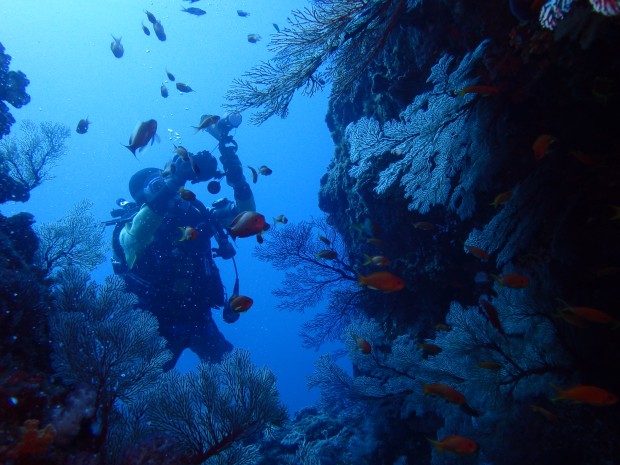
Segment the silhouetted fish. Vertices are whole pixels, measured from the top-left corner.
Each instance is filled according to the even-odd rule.
[[[147,10],[144,10],[145,14],[146,14],[149,21],[150,22],[154,25],[157,21],[156,17],[151,13]]]
[[[250,15],[249,13],[242,10],[237,10],[237,12],[238,16],[242,17],[246,17]]]
[[[175,76],[166,69],[166,73],[169,80],[173,82],[175,81]]]
[[[272,23],[273,26],[278,33],[280,32],[280,28],[279,27],[276,23]]]
[[[111,43],[111,50],[116,58],[120,58],[124,55],[124,50],[123,46],[121,42],[122,37],[117,38],[112,35],[114,42]]]
[[[165,41],[167,37],[166,36],[164,29],[160,21],[158,19],[153,25],[153,29],[155,33],[155,34],[160,41]]]
[[[138,124],[129,140],[129,145],[123,145],[131,151],[134,156],[136,156],[136,150],[141,151],[150,141],[152,146],[155,139],[158,139],[156,132],[157,130],[157,121],[153,119]]]
[[[185,93],[194,92],[194,91],[189,85],[179,82],[176,83],[176,88],[181,92]]]
[[[193,15],[200,16],[201,16],[207,13],[203,10],[198,8],[192,7],[188,8],[182,7],[183,8],[182,11]]]
[[[164,84],[162,83],[160,90],[161,94],[162,97],[167,98],[169,94],[168,91],[168,90]]]
[[[87,133],[89,126],[90,122],[87,117],[86,119],[81,119],[78,123],[76,130],[76,132],[80,134],[84,134]]]
[[[141,25],[142,27],[143,32],[148,36],[150,36],[150,32],[149,28],[142,23]]]

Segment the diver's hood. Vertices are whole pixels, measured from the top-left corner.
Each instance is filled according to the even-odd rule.
[[[135,173],[131,178],[129,182],[129,190],[131,195],[138,205],[141,205],[145,203],[147,199],[145,193],[145,189],[154,178],[160,176],[160,170],[156,168],[145,168]]]

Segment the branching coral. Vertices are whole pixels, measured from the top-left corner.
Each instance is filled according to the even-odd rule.
[[[266,237],[264,245],[255,248],[255,254],[260,260],[269,262],[277,269],[286,271],[282,287],[273,291],[274,295],[282,299],[278,304],[277,308],[302,312],[306,309],[316,305],[327,296],[328,300],[327,312],[318,315],[304,326],[303,334],[304,344],[311,347],[318,347],[324,342],[338,337],[342,331],[350,322],[351,316],[355,314],[360,292],[354,284],[357,280],[355,272],[345,253],[345,248],[340,236],[324,220],[313,220],[285,226],[275,230]],[[335,256],[330,258],[321,258],[327,251],[333,252]],[[330,245],[319,240],[321,235]]]
[[[3,52],[6,50],[0,42],[0,139],[5,135],[9,134],[11,125],[15,122],[13,117],[8,110],[8,108],[2,101],[6,101],[14,107],[19,108],[30,102],[30,96],[24,91],[29,82],[25,74],[20,71],[9,71],[11,57]]]
[[[258,369],[251,363],[249,351],[238,350],[226,355],[220,364],[201,363],[197,371],[182,375],[175,371],[170,371],[163,376],[152,395],[148,418],[153,428],[172,437],[184,458],[183,463],[199,464],[219,455],[244,440],[273,426],[280,425],[286,417],[286,411],[280,403],[274,376],[267,367]]]
[[[162,371],[162,366],[170,357],[170,352],[164,349],[166,341],[158,335],[158,322],[152,314],[134,308],[136,301],[135,296],[125,293],[123,281],[115,276],[107,278],[104,286],[89,283],[87,274],[75,268],[67,268],[58,273],[58,283],[53,292],[54,310],[50,318],[50,330],[52,342],[52,363],[58,375],[65,384],[90,386],[96,393],[96,419],[98,426],[96,441],[99,448],[105,444],[114,405],[117,401],[129,402],[140,393],[153,386]]]
[[[28,190],[32,190],[43,182],[52,178],[50,171],[59,158],[65,155],[66,151],[65,140],[70,137],[70,131],[68,127],[59,123],[43,122],[38,125],[32,121],[26,120],[20,124],[20,135],[16,137],[8,137],[0,141],[0,164],[8,167],[8,171],[11,178],[25,186]]]
[[[384,1],[348,0],[343,1],[323,0],[312,0],[313,7],[294,11],[289,21],[290,26],[274,37],[271,47],[276,56],[270,61],[263,63],[245,74],[245,79],[237,79],[228,93],[229,109],[237,112],[251,108],[260,109],[253,117],[254,123],[261,123],[274,115],[286,118],[289,105],[295,92],[302,88],[305,95],[312,95],[324,87],[327,82],[333,81],[332,92],[337,95],[346,92],[382,48],[407,8],[412,8],[419,2],[410,0],[388,0]]]
[[[73,207],[68,215],[54,223],[45,224],[35,229],[39,240],[39,247],[36,258],[37,265],[48,274],[59,268],[74,266],[87,270],[93,269],[103,261],[105,251],[104,236],[104,227],[101,223],[96,221],[91,212],[92,202],[84,200]]]
[[[477,190],[484,190],[497,162],[497,154],[491,157],[493,139],[489,137],[489,128],[498,122],[492,120],[493,105],[483,102],[477,92],[457,94],[478,82],[477,78],[471,75],[473,68],[483,56],[489,42],[485,41],[478,46],[475,51],[465,56],[453,71],[454,58],[446,55],[434,66],[427,81],[433,85],[433,90],[419,95],[401,114],[399,121],[388,121],[382,128],[375,119],[363,118],[349,125],[346,130],[346,139],[350,146],[350,160],[353,165],[348,172],[355,179],[367,179],[366,173],[371,172],[376,165],[394,160],[379,174],[374,191],[382,196],[388,194],[398,182],[404,190],[404,196],[410,200],[409,209],[427,213],[433,205],[444,205],[455,212],[462,218],[469,218],[475,210],[475,194]]]

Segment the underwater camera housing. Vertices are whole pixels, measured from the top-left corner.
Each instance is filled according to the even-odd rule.
[[[224,137],[225,138],[232,129],[239,127],[242,121],[242,115],[237,112],[233,112],[220,119],[217,123],[211,125],[206,128],[207,132],[217,140],[221,143]],[[209,115],[202,115],[201,120],[208,116]]]

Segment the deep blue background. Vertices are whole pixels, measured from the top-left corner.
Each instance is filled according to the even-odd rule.
[[[263,0],[197,2],[191,5],[208,11],[200,18],[180,11],[180,5],[190,6],[189,2],[108,0],[104,1],[42,0],[30,4],[7,0],[0,3],[0,40],[12,58],[11,69],[24,71],[31,82],[27,89],[32,98],[30,104],[12,113],[18,122],[11,132],[17,134],[21,120],[62,122],[71,128],[67,154],[53,170],[54,179],[35,189],[27,204],[4,204],[0,210],[7,216],[24,210],[33,213],[40,224],[62,218],[79,200],[88,199],[94,203],[93,214],[106,221],[117,197],[129,197],[127,182],[134,171],[151,166],[162,167],[172,154],[167,128],[182,134],[181,143],[191,151],[216,148],[215,140],[205,133],[195,134],[192,128],[204,113],[223,114],[224,96],[232,81],[272,54],[267,49],[274,22],[284,27],[291,9],[303,8],[307,3],[300,0],[278,2]],[[321,216],[316,203],[319,181],[331,158],[333,147],[324,119],[328,92],[309,99],[296,96],[287,119],[272,119],[258,127],[250,125],[248,113],[235,136],[243,165],[267,165],[274,170],[271,177],[261,177],[253,188],[258,210],[268,218],[284,214],[293,222]],[[253,257],[254,239],[237,240],[242,293],[254,297],[255,304],[234,326],[225,325],[216,311],[215,320],[234,346],[250,349],[255,363],[268,365],[277,376],[282,398],[292,412],[315,401],[319,393],[307,390],[305,377],[312,372],[312,364],[319,354],[301,349],[298,334],[300,325],[314,310],[305,316],[276,310],[271,290],[280,285],[282,275]],[[126,144],[137,122],[152,118],[158,120],[161,143],[148,148],[135,158],[120,143]],[[146,37],[140,23],[150,26],[143,10],[152,11],[165,27],[167,42],[160,42],[153,33]],[[166,67],[182,82],[189,84],[197,92],[181,95],[166,79]],[[110,51],[111,34],[121,36],[126,54],[119,60]],[[217,260],[225,282],[230,290],[234,279],[232,264]],[[74,132],[79,119],[88,117],[93,122],[85,136]],[[112,272],[109,259],[92,274],[99,281]],[[207,205],[213,200],[203,184],[192,188]],[[255,45],[246,41],[249,33],[261,34],[262,40]],[[171,95],[165,100],[159,95],[162,82],[166,84]],[[184,356],[182,369],[191,368],[195,360]],[[248,10],[250,17],[238,17],[236,9]],[[222,194],[232,198],[232,192],[224,183]]]

